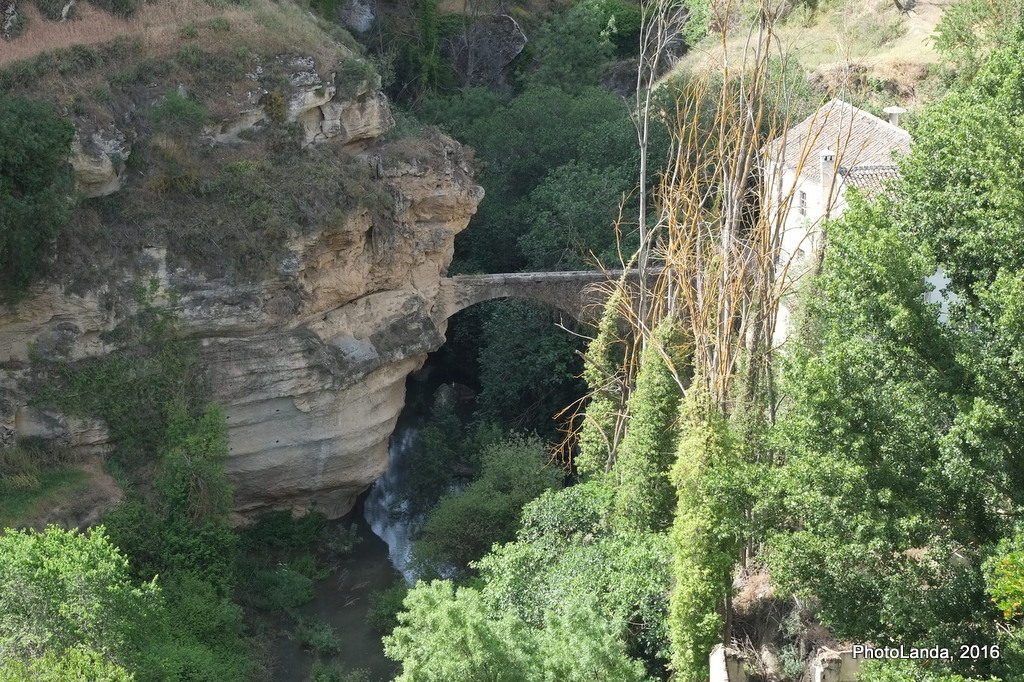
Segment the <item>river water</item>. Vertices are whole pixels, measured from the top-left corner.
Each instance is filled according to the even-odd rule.
[[[384,656],[380,634],[365,624],[370,592],[390,587],[403,578],[410,584],[415,577],[408,567],[412,538],[422,520],[408,518],[403,512],[402,488],[418,430],[409,419],[400,421],[391,439],[388,471],[373,486],[352,514],[334,523],[357,525],[361,541],[353,552],[335,563],[329,576],[315,584],[314,601],[295,610],[300,618],[321,620],[331,624],[341,637],[341,649],[337,655],[324,657],[323,661],[342,664],[346,670],[363,669],[368,671],[373,682],[391,680],[399,671],[398,666]],[[314,658],[289,631],[289,620],[282,616],[274,619],[274,626],[280,629],[275,645],[276,653],[272,680],[283,682],[308,682]]]
[[[314,584],[314,597],[311,602],[294,610],[299,618],[324,621],[330,624],[340,636],[340,650],[336,655],[323,657],[322,661],[341,664],[346,670],[363,669],[369,672],[369,679],[375,682],[391,680],[399,671],[397,665],[384,656],[380,635],[366,624],[370,593],[393,585],[401,578],[390,563],[387,544],[371,532],[367,524],[355,513],[337,522],[346,526],[356,523],[361,541],[352,552],[334,563],[328,577]],[[271,678],[276,682],[308,682],[314,656],[303,649],[301,644],[291,631],[291,619],[284,615],[272,618],[273,624],[279,630],[275,642],[275,663]]]

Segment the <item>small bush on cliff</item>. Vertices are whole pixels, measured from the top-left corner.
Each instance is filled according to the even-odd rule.
[[[59,234],[69,219],[74,205],[73,175],[67,161],[74,130],[71,122],[60,116],[52,106],[25,98],[0,96],[0,290],[11,292],[23,291],[32,281],[39,269],[44,244]]]
[[[187,97],[174,92],[169,92],[164,100],[153,106],[152,115],[154,126],[159,130],[175,134],[185,135],[198,133],[208,121],[208,115],[202,104]]]

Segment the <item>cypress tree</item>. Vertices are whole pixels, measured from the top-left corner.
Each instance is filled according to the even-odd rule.
[[[655,531],[669,525],[674,503],[674,493],[668,474],[675,456],[676,433],[674,427],[682,393],[666,360],[671,350],[670,340],[674,324],[671,319],[665,319],[659,326],[652,341],[643,351],[634,390],[628,401],[629,422],[614,468],[617,486],[615,500],[615,526],[620,531]]]

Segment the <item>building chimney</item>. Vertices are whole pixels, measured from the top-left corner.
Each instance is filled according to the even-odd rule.
[[[824,149],[820,155],[821,185],[821,214],[827,217],[831,208],[832,201],[833,185],[835,179],[836,167],[836,153],[829,149]]]
[[[883,112],[889,115],[889,122],[893,125],[899,127],[899,116],[907,112],[907,109],[897,106],[889,106],[884,109]]]

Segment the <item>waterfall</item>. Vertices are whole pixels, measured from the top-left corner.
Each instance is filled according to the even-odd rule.
[[[382,539],[388,545],[390,562],[411,586],[417,576],[409,567],[412,538],[422,525],[422,517],[409,518],[403,487],[407,474],[408,463],[419,431],[413,426],[399,425],[392,436],[389,449],[389,465],[385,474],[375,482],[364,502],[364,516],[373,533]]]

